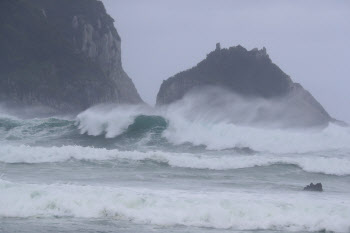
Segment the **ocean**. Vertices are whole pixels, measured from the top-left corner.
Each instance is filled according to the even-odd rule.
[[[166,110],[149,108],[142,106],[124,106],[114,107],[107,106],[99,108],[92,108],[75,116],[32,117],[0,111],[0,232],[181,232],[316,232],[350,232],[350,128],[333,124],[320,128],[286,128],[234,123],[210,110],[198,114],[186,111],[192,106],[174,106]],[[306,192],[302,188],[311,183],[322,182],[324,192]]]

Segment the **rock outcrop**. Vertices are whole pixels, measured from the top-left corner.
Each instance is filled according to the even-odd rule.
[[[114,20],[107,14],[102,2],[94,0],[1,0],[0,6],[0,102],[5,102],[11,105],[19,105],[32,106],[37,105],[46,106],[60,112],[77,112],[99,103],[127,103],[132,104],[143,103],[132,81],[124,71],[122,67],[121,56],[121,40],[113,24]]]
[[[317,184],[310,183],[311,184],[306,186],[306,188],[305,186],[303,190],[306,191],[311,191],[322,192],[323,190],[322,184],[320,183],[315,183]]]
[[[265,48],[260,50],[256,49],[249,51],[241,46],[231,47],[227,49],[222,49],[218,43],[215,50],[208,54],[206,58],[191,69],[181,72],[164,81],[161,86],[157,96],[157,105],[166,105],[181,99],[192,90],[198,90],[210,86],[221,87],[238,95],[251,98],[255,97],[266,100],[275,99],[281,99],[287,96],[288,107],[293,113],[289,114],[290,118],[295,118],[301,115],[306,117],[304,121],[297,119],[293,122],[293,126],[318,125],[324,125],[333,120],[330,116],[316,99],[298,83],[294,83],[289,76],[282,71],[279,67],[272,62],[267,53]]]

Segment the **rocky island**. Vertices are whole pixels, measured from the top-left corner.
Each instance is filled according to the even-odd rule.
[[[54,111],[63,112],[77,112],[99,103],[123,103],[134,104],[143,103],[132,81],[123,69],[121,59],[121,39],[113,24],[114,20],[107,14],[102,2],[94,0],[1,0],[0,6],[0,102],[13,106],[46,106]]]
[[[167,105],[181,99],[193,89],[199,90],[209,86],[220,87],[231,92],[245,97],[262,99],[267,100],[277,100],[285,98],[288,107],[289,121],[295,126],[310,126],[325,125],[334,120],[314,97],[298,83],[294,83],[291,78],[272,62],[267,53],[265,48],[261,49],[254,49],[250,51],[239,45],[234,47],[227,48],[222,49],[218,43],[215,50],[209,53],[206,58],[191,69],[181,72],[166,80],[162,84],[158,93],[156,102],[158,106]],[[282,110],[277,114],[281,115]]]

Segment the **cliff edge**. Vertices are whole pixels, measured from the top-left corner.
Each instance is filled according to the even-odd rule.
[[[132,81],[122,68],[121,55],[121,40],[113,24],[114,20],[107,14],[102,2],[95,0],[2,0],[0,4],[0,101],[12,105],[35,106],[45,106],[60,112],[75,112],[83,110],[95,104],[104,103],[123,103],[134,104],[143,103]]]

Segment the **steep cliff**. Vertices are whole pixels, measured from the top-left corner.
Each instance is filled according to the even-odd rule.
[[[107,14],[102,2],[95,0],[1,0],[0,4],[0,101],[15,105],[40,105],[47,106],[57,111],[64,112],[79,111],[99,103],[143,103],[132,81],[123,70],[121,60],[121,40],[113,24],[113,19]]]
[[[267,100],[279,100],[283,99],[288,105],[289,113],[289,119],[294,118],[293,125],[321,125],[333,120],[317,100],[299,84],[292,81],[290,77],[283,72],[278,66],[273,63],[266,52],[265,48],[260,50],[256,49],[249,51],[241,46],[231,47],[228,49],[221,49],[218,43],[216,50],[208,54],[206,58],[191,69],[181,72],[163,82],[157,96],[157,105],[167,105],[183,98],[186,94],[195,89],[196,91],[209,87],[207,86],[221,87],[243,97],[256,98]],[[304,116],[304,122],[296,122],[299,116]]]

